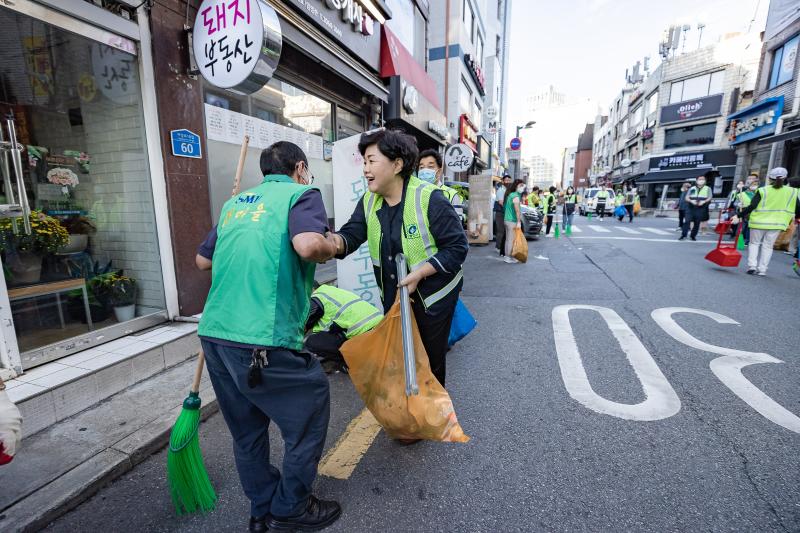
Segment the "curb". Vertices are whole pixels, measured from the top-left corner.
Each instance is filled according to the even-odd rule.
[[[57,518],[73,509],[92,496],[111,482],[132,469],[151,455],[167,446],[172,427],[182,408],[178,406],[91,457],[87,460],[9,508],[0,517],[0,522],[8,521],[12,529],[6,530],[24,533],[38,531],[46,527]],[[201,410],[201,420],[205,420],[218,411],[218,404],[212,388],[203,390],[204,401]]]

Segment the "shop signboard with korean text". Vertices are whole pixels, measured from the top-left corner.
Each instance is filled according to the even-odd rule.
[[[300,13],[355,57],[377,72],[380,66],[380,23],[374,16],[380,14],[372,12],[365,3],[358,0],[288,0],[285,2]],[[374,3],[370,3],[374,10]]]
[[[173,156],[179,157],[196,158],[202,158],[201,139],[199,135],[187,129],[181,129],[170,131],[170,138]]]
[[[730,149],[725,149],[721,150],[711,150],[703,152],[689,152],[660,157],[654,157],[650,159],[650,169],[669,170],[674,170],[696,168],[709,168],[736,164],[736,154],[734,150]]]
[[[748,107],[728,117],[728,128],[730,145],[734,145],[754,139],[773,134],[776,130],[777,122],[783,112],[784,104],[784,95],[766,99]]]
[[[717,116],[721,114],[723,94],[717,94],[709,96],[680,102],[662,107],[660,115],[660,124],[666,124],[694,120],[709,117]]]
[[[359,134],[338,141],[333,144],[332,158],[333,174],[334,214],[337,228],[341,228],[349,219],[367,189],[366,180],[363,175],[363,158],[358,148]],[[382,309],[379,289],[375,277],[367,243],[365,241],[359,249],[342,260],[336,261],[337,273],[337,286],[355,293],[361,298]]]
[[[274,9],[261,0],[203,0],[198,9],[192,33],[192,45],[195,61],[202,76],[212,85],[244,94],[250,94],[259,90],[269,81],[277,67],[282,49],[282,33],[278,16]]]

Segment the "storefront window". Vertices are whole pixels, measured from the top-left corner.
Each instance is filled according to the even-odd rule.
[[[0,72],[4,72],[0,103],[0,117],[14,116],[16,140],[25,147],[21,158],[22,176],[31,208],[32,235],[25,234],[21,218],[0,220],[2,260],[23,366],[27,366],[24,353],[141,316],[164,312],[165,301],[144,132],[137,57],[17,13],[0,8],[0,25],[3,29],[3,45],[0,49]],[[0,151],[2,203],[11,203],[10,195],[17,193],[15,165],[9,150]],[[2,128],[6,141],[8,133],[4,119]]]
[[[348,111],[340,107],[337,107],[337,139],[343,139],[351,136],[361,134],[364,130],[364,120],[363,116]]]
[[[679,128],[667,129],[665,132],[665,142],[664,147],[665,149],[713,144],[716,130],[716,122]]]

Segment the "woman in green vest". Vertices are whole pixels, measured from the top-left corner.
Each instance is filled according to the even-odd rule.
[[[784,183],[788,174],[787,169],[777,166],[768,172],[767,177],[768,185],[758,189],[752,199],[749,206],[742,210],[742,216],[749,216],[750,236],[750,244],[748,248],[748,265],[747,274],[765,276],[769,262],[771,258],[774,244],[779,234],[789,226],[793,218],[800,219],[800,203],[798,199],[798,190],[788,186]],[[732,223],[739,223],[739,217],[734,217]]]
[[[570,230],[573,223],[574,215],[577,202],[577,196],[573,187],[574,186],[569,186],[566,191],[564,198],[563,209],[563,223],[565,231]]]
[[[523,180],[517,179],[512,184],[507,187],[506,198],[504,204],[504,220],[506,236],[505,245],[505,253],[504,262],[511,264],[520,262],[511,256],[512,252],[515,232],[515,229],[521,228],[521,200],[525,187]]]
[[[445,359],[451,323],[463,278],[462,266],[468,251],[468,243],[461,222],[452,205],[440,189],[417,178],[413,173],[418,157],[416,139],[399,131],[383,129],[361,135],[359,149],[364,159],[364,174],[368,189],[356,207],[350,219],[334,236],[337,243],[337,257],[342,258],[356,251],[367,241],[376,281],[381,291],[384,313],[394,305],[399,285],[407,286],[412,297],[412,307],[433,373],[443,386],[446,373]],[[399,252],[405,255],[411,272],[402,279],[397,279],[395,257]]]

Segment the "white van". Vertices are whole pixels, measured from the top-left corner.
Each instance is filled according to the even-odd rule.
[[[597,201],[596,196],[600,189],[595,187],[584,190],[581,200],[578,206],[578,211],[581,216],[585,216],[589,213],[595,214]],[[608,197],[606,201],[605,216],[611,217],[615,208],[614,202],[615,194],[612,190],[607,189]]]

